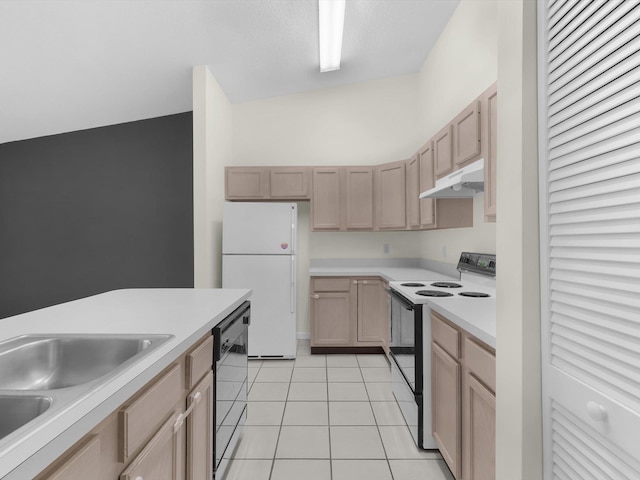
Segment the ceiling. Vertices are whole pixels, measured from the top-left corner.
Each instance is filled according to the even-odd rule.
[[[193,66],[206,64],[232,103],[237,103],[417,72],[460,0],[347,0],[341,70],[320,74],[318,62],[317,0],[0,0],[0,143],[184,112],[192,109],[191,78]]]

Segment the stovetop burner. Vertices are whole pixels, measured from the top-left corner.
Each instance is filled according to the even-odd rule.
[[[408,282],[406,283],[402,283],[401,286],[410,287],[423,287],[427,286],[423,283],[412,282]]]
[[[420,290],[415,292],[415,294],[423,296],[432,297],[446,297],[453,296],[453,294],[448,292],[432,290]]]
[[[490,297],[490,295],[486,293],[482,292],[460,292],[459,295],[461,296],[479,298],[483,298]]]
[[[462,286],[461,284],[453,282],[433,282],[435,283],[431,283],[431,286],[443,288],[461,288]]]

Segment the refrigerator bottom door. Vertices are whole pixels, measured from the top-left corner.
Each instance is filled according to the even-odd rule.
[[[296,256],[274,255],[223,255],[223,288],[252,288],[251,305],[251,321],[249,327],[248,356],[296,358],[296,303],[295,299],[296,289],[294,261]]]

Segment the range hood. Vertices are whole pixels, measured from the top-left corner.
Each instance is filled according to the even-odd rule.
[[[484,159],[480,159],[436,181],[435,187],[420,194],[418,198],[468,198],[484,190]]]

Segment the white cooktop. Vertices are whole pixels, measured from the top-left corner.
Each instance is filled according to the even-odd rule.
[[[390,287],[397,291],[414,304],[425,304],[432,300],[444,300],[458,298],[477,301],[486,300],[486,298],[495,298],[496,293],[495,278],[491,277],[483,277],[466,273],[462,273],[460,280],[452,280],[448,278],[442,278],[434,277],[428,280],[394,281],[389,283]],[[434,297],[424,296],[417,293],[426,290],[452,294],[452,296]],[[480,298],[459,296],[460,292],[479,292],[488,294],[489,297]],[[443,287],[432,285],[439,282],[443,282],[460,285],[460,287],[454,288]],[[481,305],[481,303],[476,303],[476,305]]]
[[[437,312],[458,325],[488,345],[495,348],[496,344],[496,293],[495,278],[476,275],[469,273],[462,273],[461,279],[457,281],[445,278],[439,278],[417,282],[426,285],[418,287],[402,285],[406,283],[417,283],[413,281],[395,281],[389,283],[390,288],[398,292],[413,304],[418,305],[423,305]],[[442,297],[431,297],[419,295],[416,292],[421,290],[431,290],[452,293],[452,296]],[[435,287],[430,284],[439,281],[453,282],[461,284],[461,288],[451,288]],[[481,292],[489,294],[489,297],[480,298],[459,296],[458,292]]]

